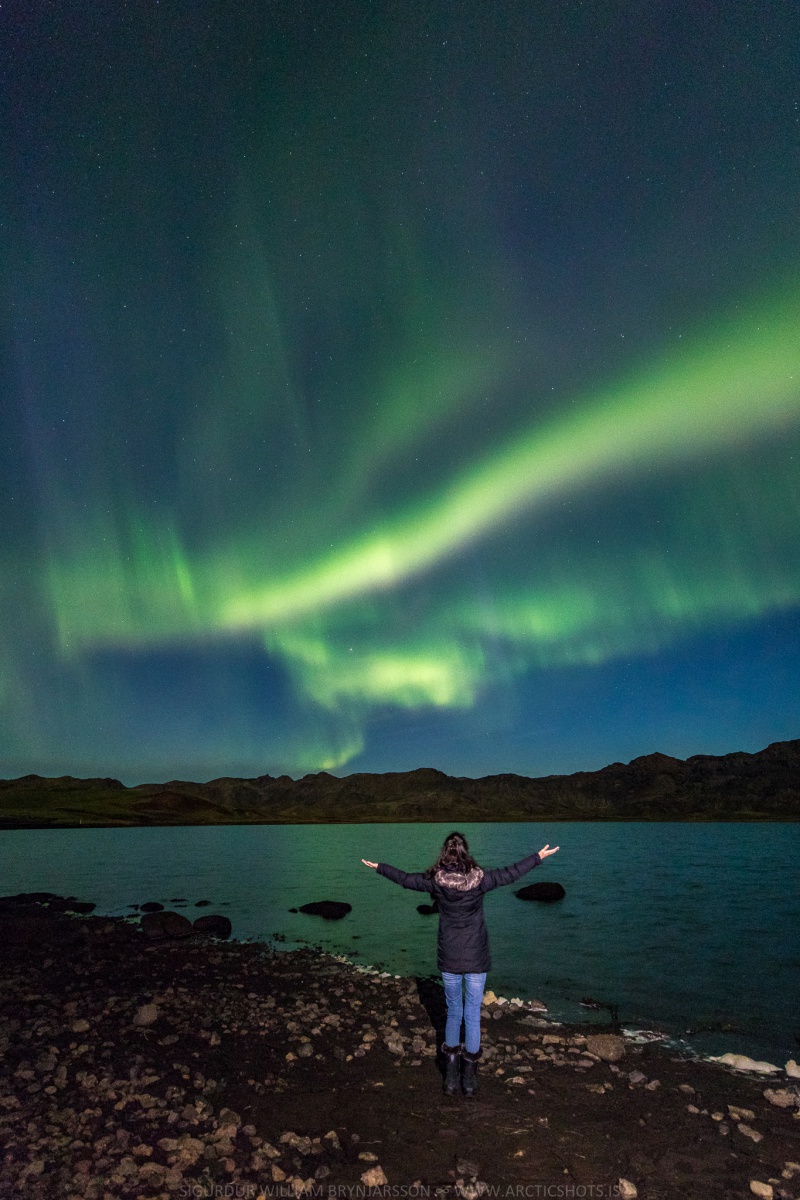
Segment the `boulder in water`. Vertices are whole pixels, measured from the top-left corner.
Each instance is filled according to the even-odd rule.
[[[158,912],[164,910],[164,905],[158,902],[146,902],[141,905],[141,911],[146,912]]]
[[[6,896],[0,897],[0,904],[46,904],[53,900],[58,900],[63,899],[58,894],[42,891],[40,892],[21,893],[11,896]]]
[[[140,925],[143,932],[147,937],[154,940],[168,938],[185,937],[191,935],[193,927],[186,917],[176,912],[165,910],[156,912],[150,911],[145,913],[141,918]]]
[[[561,883],[544,881],[528,885],[516,891],[514,895],[523,900],[534,900],[544,902],[553,902],[564,898],[566,893]]]
[[[96,904],[92,902],[81,902],[72,897],[68,897],[62,902],[50,907],[56,907],[57,911],[76,914],[86,914],[90,913],[96,908]]]
[[[335,920],[340,919],[347,915],[353,908],[349,903],[325,900],[317,902],[310,902],[299,907],[298,911],[304,913],[314,915],[318,915],[328,920]]]
[[[208,914],[195,919],[193,926],[194,931],[203,934],[226,938],[230,937],[232,930],[231,920],[226,916],[215,914]]]

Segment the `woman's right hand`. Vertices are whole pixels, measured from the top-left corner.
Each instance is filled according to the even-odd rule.
[[[557,846],[551,849],[547,843],[542,849],[538,852],[541,859],[543,859],[550,855],[554,854],[561,848]]]

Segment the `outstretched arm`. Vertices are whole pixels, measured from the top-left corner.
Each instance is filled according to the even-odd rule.
[[[421,891],[432,892],[433,886],[432,880],[423,873],[409,873],[385,863],[372,863],[366,860],[362,859],[365,865],[375,868],[379,874],[407,889]]]
[[[515,864],[485,872],[481,885],[483,891],[488,891],[500,886],[505,886],[515,881],[541,863],[545,857],[555,853],[560,847],[550,848],[548,843],[540,852],[532,854]]]

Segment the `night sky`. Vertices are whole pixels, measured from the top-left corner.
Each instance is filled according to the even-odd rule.
[[[0,105],[0,775],[113,775],[127,781],[436,768],[458,775],[569,773],[659,750],[679,756],[755,749],[800,734],[800,15],[796,0],[526,0],[105,0],[97,5],[27,0],[0,8],[4,72]]]

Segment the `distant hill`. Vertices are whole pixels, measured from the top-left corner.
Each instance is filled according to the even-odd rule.
[[[741,752],[720,756],[695,755],[685,761],[656,753],[594,771],[532,779],[508,773],[476,779],[448,776],[429,767],[403,773],[355,774],[340,779],[323,772],[294,781],[288,776],[249,779],[221,778],[202,784],[179,781],[128,788],[115,779],[45,778],[35,775],[0,782],[0,828],[305,823],[521,821],[525,820],[790,821],[800,820],[800,740],[775,743],[754,754]]]

